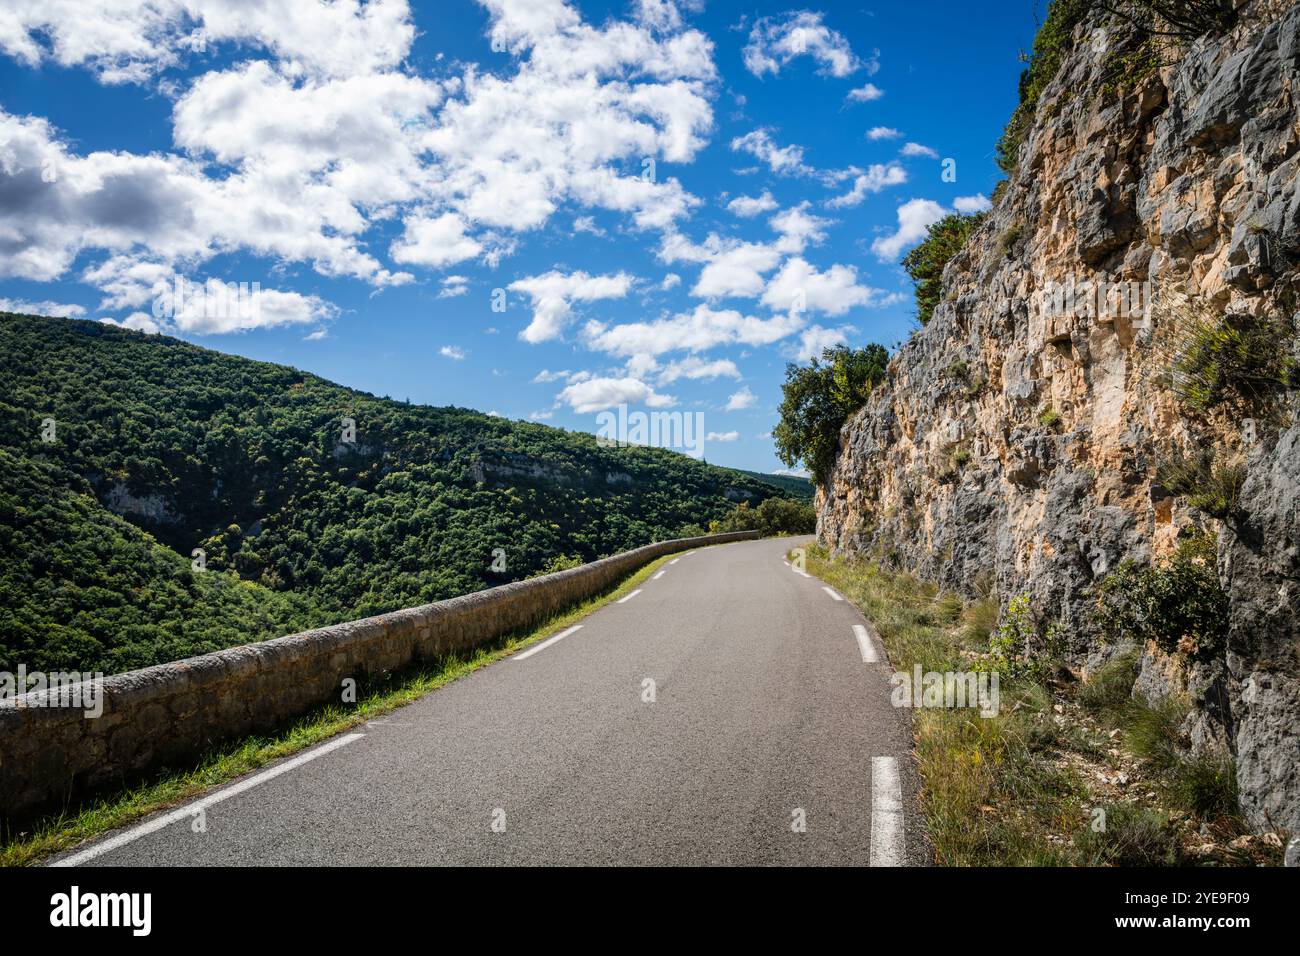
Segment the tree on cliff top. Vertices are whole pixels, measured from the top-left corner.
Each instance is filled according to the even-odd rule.
[[[810,471],[817,484],[825,485],[838,450],[840,429],[851,414],[865,403],[872,389],[885,379],[888,351],[882,345],[872,344],[862,349],[853,349],[843,346],[824,350],[820,360],[814,356],[809,366],[787,365],[779,422],[774,431],[777,453],[782,462],[792,468],[801,461]]]
[[[969,236],[986,218],[987,212],[968,215],[953,213],[928,226],[927,238],[908,253],[901,262],[916,284],[917,317],[922,325],[927,324],[941,299],[943,270],[949,260],[963,248]]]

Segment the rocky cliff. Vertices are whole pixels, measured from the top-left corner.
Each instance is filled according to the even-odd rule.
[[[887,381],[843,428],[837,465],[817,499],[820,539],[838,553],[870,555],[962,591],[995,595],[1002,603],[1026,593],[1041,624],[1054,624],[1070,663],[1086,671],[1115,651],[1115,641],[1095,623],[1096,584],[1125,558],[1146,562],[1169,553],[1190,527],[1217,534],[1220,580],[1230,602],[1227,647],[1208,657],[1144,648],[1140,690],[1150,696],[1183,690],[1195,703],[1187,729],[1196,747],[1225,746],[1236,756],[1243,811],[1252,826],[1300,829],[1300,436],[1295,391],[1282,393],[1264,416],[1246,419],[1239,405],[1190,411],[1171,386],[1168,360],[1188,315],[1232,316],[1277,328],[1278,349],[1294,349],[1300,249],[1300,4],[1245,4],[1234,27],[1192,39],[1154,43],[1121,17],[1091,13],[1075,26],[1059,68],[1040,96],[1009,180],[997,191],[994,209],[944,271],[942,300],[928,323],[892,358]],[[1156,474],[1164,457],[1205,449],[1243,460],[1247,474],[1234,513],[1221,522],[1165,486]],[[1116,296],[1088,296],[1104,285]]]

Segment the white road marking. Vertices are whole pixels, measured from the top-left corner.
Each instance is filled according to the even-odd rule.
[[[904,862],[904,820],[900,778],[896,759],[892,757],[874,757],[872,761],[872,793],[870,865],[874,867],[902,866]]]
[[[689,556],[695,553],[697,549],[691,549],[693,550],[689,551],[682,555],[682,557]]]
[[[787,568],[791,567],[791,566],[787,560],[783,559],[782,561],[783,565],[787,567]]]
[[[548,647],[582,628],[583,625],[578,624],[571,627],[512,657],[511,660],[517,661],[525,659],[538,652]]]
[[[878,661],[878,658],[875,646],[865,626],[861,625],[853,625],[853,630],[861,652],[863,663],[873,663]]]
[[[681,558],[673,558],[672,560],[668,562],[669,566],[677,563],[680,559]]]
[[[110,852],[182,820],[192,819],[194,815],[216,804],[245,792],[260,784],[364,737],[364,733],[352,733],[334,739],[308,752],[255,775],[209,796],[141,824],[76,854],[50,863],[51,867],[74,867]]]
[[[616,603],[620,604],[625,603],[633,598],[642,591],[638,588],[617,601]]]
[[[665,570],[661,570],[652,577],[652,580],[657,580],[661,577],[666,573],[666,568]]]
[[[823,590],[836,601],[843,601],[843,598],[839,595],[831,588],[828,586],[823,586]]]

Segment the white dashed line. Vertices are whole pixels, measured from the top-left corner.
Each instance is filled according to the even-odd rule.
[[[828,586],[823,586],[822,590],[824,591],[836,601],[843,601],[843,598],[831,588]]]
[[[652,577],[652,580],[657,580],[663,576],[666,572],[666,568],[665,570],[661,570]]]
[[[862,659],[864,663],[874,663],[878,661],[878,657],[874,643],[865,626],[861,625],[853,625],[853,631],[857,640],[861,653]]]
[[[525,659],[561,640],[582,628],[582,625],[575,625],[563,631],[512,657],[511,660],[517,661]]]
[[[192,819],[195,815],[218,803],[243,793],[273,778],[293,770],[306,763],[364,737],[363,733],[352,733],[334,739],[308,752],[246,779],[216,793],[141,824],[84,851],[51,863],[52,867],[74,867],[110,852],[180,821]]]
[[[641,589],[636,589],[622,598],[615,602],[619,604],[625,603],[633,598],[640,593],[641,593]]]
[[[904,862],[904,820],[900,778],[896,759],[892,757],[874,757],[872,761],[872,793],[870,865],[874,867],[902,866]]]
[[[669,566],[677,563],[680,559],[681,558],[673,558],[672,560],[668,562]]]

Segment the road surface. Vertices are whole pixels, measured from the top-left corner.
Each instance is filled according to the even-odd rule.
[[[918,865],[929,861],[918,813],[908,711],[892,708],[884,651],[857,610],[817,579],[799,574],[782,560],[793,540],[771,539],[709,547],[676,557],[629,595],[598,610],[561,638],[534,645],[355,730],[212,792],[208,796],[62,854],[55,864],[130,866],[229,865],[657,864],[662,865]]]

